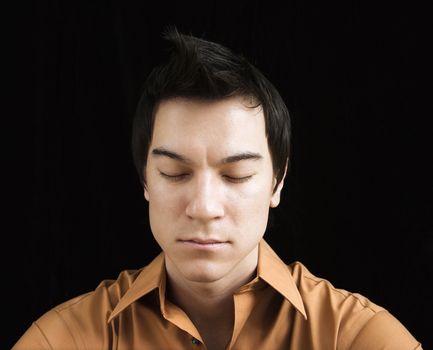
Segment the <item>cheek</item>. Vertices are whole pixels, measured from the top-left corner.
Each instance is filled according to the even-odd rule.
[[[149,203],[149,222],[151,231],[153,236],[163,250],[168,250],[172,242],[172,238],[178,226],[179,214],[178,215],[179,210],[176,206],[176,202],[169,199],[165,200],[161,200],[159,196],[153,196],[151,195]]]
[[[160,191],[159,192],[157,188],[153,188],[149,195],[149,214],[156,217],[163,218],[173,217],[173,215],[178,215],[178,213],[182,211],[184,201],[180,195],[174,191]]]
[[[184,211],[183,207],[182,200],[177,192],[164,190],[163,187],[153,186],[149,188],[149,219],[152,232],[159,243],[163,243],[164,237],[169,236],[173,230],[177,221]]]
[[[269,207],[271,195],[271,191],[268,191],[268,187],[262,184],[255,186],[245,187],[245,189],[231,196],[227,202],[229,211],[232,215],[237,225],[247,227],[254,230],[264,230],[266,227],[269,211]]]
[[[230,204],[233,208],[233,210],[237,211],[239,216],[240,214],[244,219],[247,218],[252,221],[257,221],[267,217],[269,208],[268,202],[269,198],[264,196],[258,196],[253,198],[249,197],[244,199],[241,199],[237,202],[232,201]]]
[[[266,230],[268,219],[269,207],[260,202],[249,199],[238,203],[234,203],[231,212],[232,214],[230,220],[233,224],[232,238],[244,249],[248,250],[256,245],[263,236]]]

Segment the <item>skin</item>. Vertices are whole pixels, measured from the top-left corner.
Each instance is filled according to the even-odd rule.
[[[149,215],[152,232],[165,254],[169,297],[186,312],[198,329],[209,349],[223,348],[229,342],[233,327],[233,293],[240,287],[255,277],[258,258],[258,245],[265,232],[270,207],[276,207],[279,203],[283,180],[274,193],[275,179],[266,136],[264,115],[260,107],[252,108],[244,97],[234,97],[218,101],[203,101],[178,98],[162,101],[156,110],[154,129],[145,170],[146,185],[144,195],[149,204]],[[222,242],[217,244],[209,244],[210,239]]]

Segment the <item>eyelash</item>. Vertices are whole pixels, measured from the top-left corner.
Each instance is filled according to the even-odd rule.
[[[171,181],[176,182],[183,180],[188,174],[173,175],[169,175],[162,172],[160,172],[160,175],[165,178],[166,178]]]
[[[243,183],[249,181],[252,177],[254,175],[251,175],[243,177],[235,177],[225,176],[227,175],[223,176],[229,181],[233,183]]]
[[[251,175],[243,177],[231,177],[226,175],[222,176],[225,177],[229,182],[236,183],[243,183],[248,181],[254,176],[252,175]],[[178,182],[182,180],[190,174],[170,175],[160,172],[160,175],[165,178],[169,180],[174,182]]]

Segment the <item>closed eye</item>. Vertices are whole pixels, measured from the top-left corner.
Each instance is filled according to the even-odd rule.
[[[161,176],[171,181],[176,182],[180,181],[186,178],[189,174],[185,173],[181,174],[171,175],[164,173],[160,171],[161,172],[159,172]]]
[[[183,180],[187,178],[190,174],[186,173],[172,175],[159,171],[160,175],[164,178],[168,179],[170,181],[174,182],[178,182]],[[225,175],[222,176],[228,181],[234,183],[243,183],[248,181],[252,178],[254,174],[242,177],[237,177]]]
[[[241,183],[249,181],[253,176],[253,175],[246,176],[242,177],[236,177],[225,175],[223,176],[230,182],[237,183]]]

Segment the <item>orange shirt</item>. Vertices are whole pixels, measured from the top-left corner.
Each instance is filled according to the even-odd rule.
[[[325,350],[334,349],[368,350],[381,349],[421,349],[421,345],[412,336],[389,312],[360,295],[334,288],[328,281],[315,277],[299,261],[287,266],[263,239],[259,245],[259,256],[256,278],[239,289],[234,295],[235,317],[232,339],[226,349],[237,350],[268,349]],[[65,350],[74,349],[114,349],[121,350],[150,349],[193,349],[201,350],[206,348],[198,331],[185,312],[165,298],[166,280],[164,257],[163,252],[148,265],[139,271],[123,271],[116,281],[103,281],[94,291],[72,299],[49,311],[34,323],[14,346],[12,350],[53,349]]]

